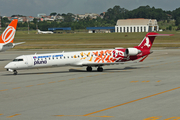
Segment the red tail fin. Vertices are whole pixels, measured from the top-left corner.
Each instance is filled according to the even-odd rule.
[[[4,31],[0,37],[0,43],[5,43],[3,44],[9,43],[13,43],[14,38],[16,30],[18,20],[16,19],[12,20],[12,21],[9,25]]]
[[[150,50],[154,41],[155,37],[158,36],[171,36],[174,34],[160,34],[152,32],[148,33],[147,33],[145,37],[142,41],[138,46],[135,47],[141,49],[146,49]]]

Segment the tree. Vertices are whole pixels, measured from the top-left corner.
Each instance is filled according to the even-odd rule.
[[[58,13],[54,12],[49,15],[51,16],[56,16],[57,14]]]
[[[177,17],[176,20],[175,24],[176,26],[180,25],[180,17]]]
[[[177,30],[180,30],[180,26],[179,24]]]
[[[172,30],[172,26],[169,26],[169,30],[171,31]]]
[[[6,27],[6,23],[10,23],[10,19],[9,21],[7,17],[2,18],[1,16],[1,23],[2,27]]]

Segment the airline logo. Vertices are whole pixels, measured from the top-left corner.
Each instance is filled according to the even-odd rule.
[[[8,26],[5,31],[4,31],[2,35],[2,39],[4,42],[5,43],[11,43],[9,42],[13,41],[14,37],[16,31],[14,27],[10,26]]]
[[[47,64],[47,63],[46,59],[45,61],[40,61],[36,60],[38,61],[34,61],[34,65],[39,64]]]
[[[146,46],[149,48],[151,46],[149,40],[148,36],[147,38],[146,36],[146,43],[143,45]]]
[[[63,57],[63,54],[59,54],[61,55],[52,55],[40,56],[33,56],[33,59],[46,58],[54,57],[52,58],[59,57]]]

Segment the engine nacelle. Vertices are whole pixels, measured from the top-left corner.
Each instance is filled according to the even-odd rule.
[[[143,51],[136,49],[138,48],[127,48],[125,52],[126,55],[132,56],[137,55]]]

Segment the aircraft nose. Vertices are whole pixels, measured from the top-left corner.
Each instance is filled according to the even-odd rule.
[[[9,68],[9,64],[8,64],[3,68],[8,69]]]
[[[10,63],[9,63],[3,68],[8,69],[10,69],[14,66]]]

